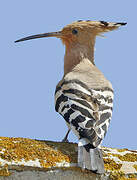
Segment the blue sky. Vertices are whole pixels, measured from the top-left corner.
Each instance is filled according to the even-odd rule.
[[[100,20],[116,22],[127,22],[128,26],[122,27],[116,31],[105,34],[105,38],[98,37],[96,41],[95,62],[98,67],[112,83],[115,93],[113,116],[109,130],[104,140],[103,145],[110,147],[137,149],[137,137],[136,133],[137,127],[136,107],[137,93],[137,85],[136,34],[137,25],[136,22],[136,12],[137,3],[135,0],[131,1],[119,0],[112,1],[108,0],[101,1],[97,0],[75,1],[70,0],[68,1],[49,1],[41,0],[37,1],[31,0],[25,0],[21,1],[15,0],[10,1],[6,0],[0,2],[0,15],[1,19],[0,34],[0,115],[0,136],[21,137],[59,141],[63,138],[67,130],[64,119],[54,110],[54,93],[56,85],[63,75],[63,67],[64,47],[59,39],[53,38],[38,39],[15,44],[14,40],[30,35],[46,32],[50,32],[59,30],[64,26],[74,21],[81,20]],[[71,133],[69,137],[69,141],[76,142],[77,138]]]

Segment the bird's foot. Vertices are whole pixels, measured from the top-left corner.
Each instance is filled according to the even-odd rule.
[[[69,142],[67,138],[65,138],[60,142]]]
[[[63,142],[69,142],[68,139],[68,135],[70,131],[70,129],[68,129],[67,133],[62,141]]]

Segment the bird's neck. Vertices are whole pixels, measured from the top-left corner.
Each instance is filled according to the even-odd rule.
[[[86,58],[87,59],[91,61],[93,65],[94,63],[94,43],[91,44],[89,45],[90,44],[86,45],[78,45],[80,44],[73,45],[69,47],[66,47],[66,50],[64,58],[64,75],[68,73],[78,64],[84,59]]]

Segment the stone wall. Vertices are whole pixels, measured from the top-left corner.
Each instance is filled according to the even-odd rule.
[[[43,141],[35,140],[24,138],[15,138],[1,137],[0,140],[0,180],[60,180],[91,180],[89,179],[96,180],[126,180],[130,179],[134,180],[137,179],[137,151],[133,151],[126,149],[119,149],[102,147],[103,155],[105,166],[106,171],[104,175],[97,175],[87,170],[81,170],[77,165],[77,144],[71,143],[54,142],[48,141]]]

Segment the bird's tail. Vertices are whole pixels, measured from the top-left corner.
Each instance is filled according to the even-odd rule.
[[[101,150],[100,149],[96,147],[97,148],[91,148],[91,144],[88,143],[88,144],[83,143],[83,138],[81,142],[81,139],[78,144],[78,166],[82,168],[83,169],[87,169],[99,174],[103,174],[104,172],[104,163]]]

